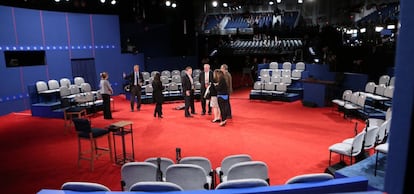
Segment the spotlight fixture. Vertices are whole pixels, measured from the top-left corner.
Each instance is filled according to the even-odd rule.
[[[395,29],[396,28],[395,25],[387,25],[387,29]]]
[[[276,0],[276,3],[280,4],[281,2],[281,0]]]
[[[101,3],[105,3],[107,1],[105,0],[100,0]]]
[[[60,2],[60,0],[55,0],[55,2]]]
[[[385,28],[381,26],[380,26],[376,26],[375,29],[376,32],[380,32]]]
[[[171,4],[171,7],[176,8],[177,6],[177,4],[175,2]]]
[[[269,5],[273,5],[275,3],[273,1],[269,1]]]
[[[167,0],[166,2],[165,0],[165,4],[167,7],[171,6],[171,1]]]
[[[218,6],[218,2],[217,1],[213,1],[212,4],[213,7],[217,7]]]
[[[303,0],[298,0],[298,3],[301,4],[303,3]]]
[[[366,32],[366,28],[361,28],[360,31],[360,33],[365,33]]]
[[[117,3],[116,0],[112,0],[111,3],[113,5],[115,5]]]
[[[223,7],[228,7],[228,3],[225,2],[221,5],[223,5]]]

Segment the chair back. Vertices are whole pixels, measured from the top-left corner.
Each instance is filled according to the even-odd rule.
[[[160,157],[160,169],[163,175],[163,179],[165,179],[165,176],[167,167],[175,163],[174,162],[172,159],[164,157]],[[151,157],[146,159],[143,161],[147,162],[157,165],[158,165],[157,161],[157,157]]]
[[[169,182],[151,181],[146,181],[142,182],[139,182],[132,185],[129,189],[129,191],[144,192],[160,192],[179,191],[183,191],[183,189],[178,185],[174,183]]]
[[[282,64],[282,68],[286,70],[290,70],[292,65],[290,62],[285,62]]]
[[[81,83],[80,87],[81,85],[81,91],[84,92],[91,92],[92,91],[91,87],[89,83]]]
[[[369,149],[373,148],[376,144],[376,142],[378,134],[378,126],[371,126],[366,129],[366,133],[364,141],[364,149]]]
[[[388,85],[390,80],[390,76],[388,75],[382,75],[379,79],[379,85],[383,84],[387,86]]]
[[[36,88],[38,93],[44,91],[48,90],[48,86],[46,82],[44,81],[37,81],[36,84]]]
[[[127,190],[134,184],[138,182],[149,181],[156,181],[157,167],[158,166],[154,164],[149,162],[129,162],[124,164],[121,168],[121,182],[122,188],[123,190]]]
[[[269,65],[269,69],[278,69],[278,63],[276,62],[271,62]]]
[[[334,179],[333,175],[326,173],[309,173],[311,174],[307,174],[299,175],[295,176],[286,181],[285,185],[286,184],[303,183],[315,182],[319,182],[329,180]]]
[[[166,181],[174,183],[180,186],[185,190],[201,190],[208,189],[208,184],[204,169],[201,167],[197,165],[191,164],[174,164],[169,166],[166,170]]]
[[[177,75],[181,77],[180,72],[179,70],[173,70],[171,73],[171,77],[175,75]]]
[[[272,82],[268,82],[264,84],[264,89],[267,91],[275,91],[276,90],[275,85],[276,84]]]
[[[192,156],[190,157],[185,157],[180,160],[180,164],[192,164],[197,165],[203,168],[206,176],[210,176],[211,175],[210,172],[212,172],[212,167],[211,163],[208,158],[203,157],[199,156]]]
[[[375,93],[376,85],[374,82],[368,82],[365,87],[365,92],[373,94]]]
[[[237,163],[242,162],[248,161],[252,161],[252,159],[250,155],[246,154],[237,154],[235,155],[231,155],[224,158],[221,163],[220,172],[218,173],[225,175],[226,177],[231,166]]]
[[[246,162],[242,162],[232,165],[228,171],[227,180],[243,179],[248,178],[258,178],[267,181],[269,184],[268,167],[264,162],[260,161],[248,161]]]
[[[181,76],[179,75],[172,75],[171,81],[175,83],[180,84],[181,82]]]
[[[111,191],[109,188],[103,185],[98,183],[86,182],[66,182],[61,186],[61,190],[66,190],[82,192],[86,192],[103,191]]]
[[[216,190],[225,189],[247,188],[259,187],[264,186],[269,186],[269,185],[265,180],[254,178],[246,178],[248,179],[243,179],[231,180],[224,182],[221,183],[217,185]]]
[[[168,78],[172,77],[171,76],[171,72],[168,70],[164,70],[161,72],[161,76],[166,76]]]
[[[254,84],[253,89],[256,90],[262,90],[263,88],[262,89],[263,86],[261,82],[260,81],[256,81]]]
[[[156,74],[161,72],[158,71],[152,71],[150,75],[152,76],[150,77],[154,77],[155,75]]]
[[[305,63],[303,62],[297,62],[296,65],[295,69],[298,70],[304,71],[305,69]]]
[[[152,95],[153,89],[152,85],[150,84],[149,84],[145,86],[145,94],[148,95]]]
[[[60,96],[61,97],[65,97],[70,95],[71,93],[68,87],[64,86],[62,86],[59,88]]]
[[[378,131],[376,140],[376,144],[380,144],[384,142],[386,134],[387,126],[390,121],[388,120],[384,121],[378,128]]]
[[[354,138],[352,143],[352,147],[351,151],[350,156],[355,156],[361,153],[361,152],[363,148],[363,144],[366,133],[365,131],[358,133]]]
[[[58,81],[53,79],[51,80],[49,80],[48,83],[48,88],[51,90],[59,89],[60,86]]]
[[[384,96],[389,98],[391,99],[393,98],[394,86],[390,86],[392,85],[388,86],[387,86],[384,91]]]
[[[74,84],[78,86],[81,86],[82,83],[86,83],[85,82],[83,77],[75,77],[74,80]]]
[[[60,86],[67,86],[65,87],[69,88],[71,84],[71,81],[67,78],[62,78],[59,80]]]
[[[149,79],[151,76],[152,75],[148,72],[141,72],[142,76],[143,76],[143,80],[149,80]]]
[[[88,119],[82,118],[75,118],[71,121],[73,121],[75,128],[78,133],[90,133],[91,131],[91,125]]]

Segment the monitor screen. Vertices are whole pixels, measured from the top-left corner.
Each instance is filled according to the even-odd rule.
[[[6,67],[14,67],[29,66],[46,65],[45,55],[45,51],[4,51],[4,52]]]

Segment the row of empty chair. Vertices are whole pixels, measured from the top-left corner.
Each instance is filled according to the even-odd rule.
[[[176,184],[183,190],[200,190],[219,189],[224,187],[230,181],[237,180],[255,179],[254,182],[262,182],[265,186],[269,186],[268,167],[264,162],[252,160],[251,156],[244,154],[239,154],[235,155],[231,155],[223,159],[221,166],[214,169],[212,168],[211,163],[207,158],[200,156],[190,156],[181,158],[180,160],[175,162],[169,158],[161,157],[155,157],[149,158],[141,162],[133,162],[125,163],[121,169],[121,182],[122,190],[133,190],[134,185],[140,182],[166,182]],[[216,174],[218,175],[219,180],[219,184],[215,186]]]
[[[73,84],[72,83],[70,79],[66,78],[62,78],[58,81],[59,80],[52,79],[47,81],[43,81],[41,80],[36,82],[36,87],[37,91],[39,94],[46,93],[50,93],[59,92],[59,88],[62,86],[66,86],[68,88],[73,85],[80,87],[82,83],[85,83],[85,80],[81,77],[75,77],[74,80]]]
[[[369,153],[369,149],[374,149],[378,146],[387,142],[387,138],[390,130],[392,114],[391,108],[387,112],[387,117],[384,119],[377,119],[371,118],[366,120],[366,125],[364,129],[353,137],[344,139],[342,142],[336,143],[329,147],[329,167],[331,164],[331,157],[332,153],[336,153],[340,155],[340,160],[344,162],[344,156],[348,156],[350,159],[350,164],[353,165],[353,159],[362,153]]]
[[[269,68],[260,69],[258,77],[258,81],[255,82],[251,91],[251,93],[267,95],[278,95],[283,94],[287,92],[288,88],[292,83],[293,81],[297,81],[302,79],[302,72],[305,71],[305,64],[302,62],[297,62],[292,70],[292,62],[286,62],[280,63],[276,62],[272,62],[269,64]]]
[[[151,181],[142,181],[134,184],[130,187],[129,191],[144,192],[160,192],[181,191],[185,190],[177,184],[169,182]],[[218,190],[225,189],[239,189],[259,187],[265,187],[270,185],[262,179],[252,178],[232,180],[220,184],[214,189]],[[102,184],[97,183],[93,182],[76,182],[72,181],[70,182],[66,182],[61,186],[61,190],[65,190],[81,192],[107,191],[111,191],[108,187]],[[320,182],[326,181],[334,179],[333,175],[326,173],[309,173],[295,176],[287,180],[285,184],[315,183]]]

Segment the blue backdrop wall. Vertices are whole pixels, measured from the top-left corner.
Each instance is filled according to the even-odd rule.
[[[27,89],[27,85],[34,85],[36,81],[40,80],[59,79],[65,77],[73,79],[71,63],[72,59],[93,59],[95,64],[96,74],[96,80],[99,80],[99,73],[106,70],[110,75],[109,79],[113,86],[116,94],[122,93],[122,73],[132,71],[133,64],[139,64],[142,70],[145,70],[144,58],[144,54],[121,54],[119,24],[118,16],[113,15],[85,14],[57,12],[26,9],[0,6],[0,76],[3,80],[0,84],[1,88],[0,93],[0,116],[12,112],[30,109],[30,102]],[[46,65],[18,67],[11,67],[7,68],[4,55],[4,51],[27,51],[29,50],[44,50],[46,54]]]

